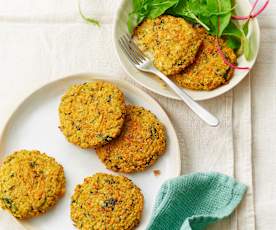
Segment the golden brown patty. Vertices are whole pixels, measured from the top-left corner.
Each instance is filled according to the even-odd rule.
[[[202,42],[203,37],[192,25],[187,22],[182,18],[165,15],[159,17],[155,19],[147,19],[140,24],[134,31],[134,39],[142,50],[142,51],[152,53],[154,60],[154,65],[162,72],[167,75],[176,74],[180,72],[194,61],[197,52]]]
[[[120,134],[123,125],[125,114],[125,102],[123,93],[114,85],[108,82],[100,81],[85,83],[81,85],[75,85],[71,86],[63,97],[59,107],[60,127],[61,130],[68,140],[70,142],[84,148],[97,147],[105,144],[109,142]]]
[[[212,36],[207,35],[203,42],[202,46],[196,58],[195,62],[181,73],[176,75],[171,76],[169,77],[179,85],[183,87],[195,90],[211,90],[216,88],[226,83],[230,80],[233,75],[234,71],[226,64],[224,62],[222,58],[219,54],[217,50],[216,43],[216,38]],[[225,42],[221,39],[219,40],[222,50],[226,57],[231,63],[235,64],[237,60],[234,51],[230,48],[228,48]]]
[[[131,180],[123,176],[115,176],[102,173],[98,173],[93,176],[85,178],[83,184],[76,186],[74,194],[72,197],[71,208],[71,217],[78,229],[87,230],[93,229],[96,230],[107,230],[111,229],[116,230],[132,230],[139,224],[143,208],[143,196],[139,188],[133,184]]]
[[[10,211],[12,215],[20,219],[32,217],[44,213],[57,202],[60,197],[65,193],[65,180],[63,167],[55,161],[55,159],[39,152],[39,151],[20,150],[6,157],[0,169],[0,205],[2,208]]]
[[[128,104],[126,117],[123,129],[121,135],[116,139],[106,145],[96,149],[97,154],[109,170],[110,169],[121,172],[128,173],[144,170],[150,166],[164,153],[166,146],[166,139],[165,128],[151,112],[141,107],[130,105]]]

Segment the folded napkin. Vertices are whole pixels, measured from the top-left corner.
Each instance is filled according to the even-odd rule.
[[[216,222],[230,215],[240,202],[242,199],[246,191],[246,186],[237,182],[232,178],[222,174],[216,173],[194,173],[186,176],[182,176],[169,180],[163,184],[158,194],[150,223],[147,228],[147,230],[202,230],[208,225]]]

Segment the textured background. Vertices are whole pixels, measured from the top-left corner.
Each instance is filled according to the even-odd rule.
[[[274,181],[276,176],[276,134],[276,83],[274,69],[276,62],[276,34],[275,17],[276,2],[271,0],[270,7],[259,19],[262,32],[262,41],[259,58],[251,75],[232,91],[218,98],[202,103],[207,108],[213,113],[217,115],[222,122],[219,128],[209,128],[202,122],[182,103],[149,93],[156,98],[167,112],[174,124],[180,141],[182,154],[182,174],[197,171],[219,171],[233,176],[250,187],[245,199],[237,211],[232,217],[210,228],[213,229],[241,229],[250,230],[255,228],[255,221],[254,204],[256,211],[256,223],[257,229],[273,229],[276,224],[276,220],[272,210],[276,210],[276,185]],[[112,0],[83,0],[82,3],[85,13],[99,19],[102,23],[100,28],[86,24],[81,20],[77,11],[77,2],[73,0],[24,0],[0,0],[0,64],[1,68],[0,99],[0,126],[2,127],[14,108],[21,100],[38,87],[49,81],[71,74],[81,72],[99,72],[130,81],[120,66],[113,49],[112,40],[112,21],[116,8],[120,1]],[[0,229],[4,229],[4,222],[0,215]],[[255,186],[253,191],[252,186],[253,181]]]

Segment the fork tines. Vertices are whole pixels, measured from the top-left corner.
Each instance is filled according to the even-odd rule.
[[[142,52],[134,42],[130,36],[131,35],[126,34],[120,37],[122,38],[119,39],[119,43],[124,53],[125,53],[132,63],[137,65],[146,60],[146,58],[144,54]]]

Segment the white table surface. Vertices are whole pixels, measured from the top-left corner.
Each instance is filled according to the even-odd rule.
[[[103,34],[111,33],[111,26],[114,10],[114,4],[105,4],[98,0],[89,1],[93,7],[89,8],[89,13],[99,17],[103,24],[98,33],[92,33],[95,29],[83,24],[76,10],[76,1],[54,0],[44,1],[0,0],[0,77],[1,81],[0,86],[0,129],[15,107],[22,99],[39,86],[49,81],[65,75],[80,72],[93,71],[117,75],[124,79],[128,79],[114,56],[113,49],[110,38],[102,38]],[[209,132],[210,136],[206,141],[200,139],[194,140],[185,132],[194,128],[201,129],[205,127],[191,114],[186,118],[176,112],[188,113],[190,111],[178,102],[152,95],[157,98],[168,113],[175,124],[180,140],[181,146],[185,146],[182,169],[187,172],[205,169],[205,162],[197,160],[191,155],[192,151],[204,152],[199,148],[192,147],[196,143],[209,144],[209,140],[215,140],[225,133],[225,139],[228,132],[233,132],[234,138],[224,141],[227,143],[232,141],[236,143],[226,151],[239,152],[242,157],[242,151],[250,151],[241,142],[245,140],[252,144],[253,160],[253,175],[256,218],[256,228],[265,230],[273,229],[276,225],[276,134],[276,78],[274,69],[276,65],[276,1],[272,0],[269,8],[259,19],[262,32],[262,43],[259,57],[250,77],[245,80],[233,91],[217,99],[203,104],[225,121],[221,129]],[[89,47],[89,53],[74,52],[85,43],[89,42],[90,37],[93,42]],[[229,164],[215,167],[220,171],[230,174],[232,169]],[[243,166],[239,164],[239,159],[229,157],[228,161],[235,160],[235,173],[239,172]],[[99,52],[111,52],[111,58],[107,61],[96,57],[101,56]],[[233,109],[233,117],[223,117],[230,113],[227,109]],[[62,58],[64,52],[75,58]],[[238,176],[243,182],[247,174],[243,174]],[[49,51],[49,53],[39,52],[39,47]],[[105,13],[104,17],[98,12],[101,7]],[[192,135],[196,136],[201,134],[197,129]],[[240,117],[246,118],[244,123],[240,124]],[[72,43],[72,50],[65,50]],[[223,103],[223,106],[216,106],[216,102]],[[251,230],[240,225],[239,229]],[[243,114],[251,109],[252,114]],[[66,34],[66,41],[60,40]],[[252,130],[252,134],[243,130]],[[83,60],[91,60],[91,62],[83,62]],[[78,33],[82,35],[78,39]],[[251,172],[250,168],[245,172]],[[101,44],[99,48],[96,44]],[[195,120],[195,124],[190,123]]]
[[[276,137],[275,133],[276,131],[276,55],[276,1],[270,1],[270,7],[259,19],[262,32],[262,41],[260,50],[260,54],[252,75],[252,113],[253,153],[254,176],[255,186],[255,196],[256,222],[258,229],[265,229],[263,230],[275,229],[276,224],[276,220],[275,216],[276,212]]]

